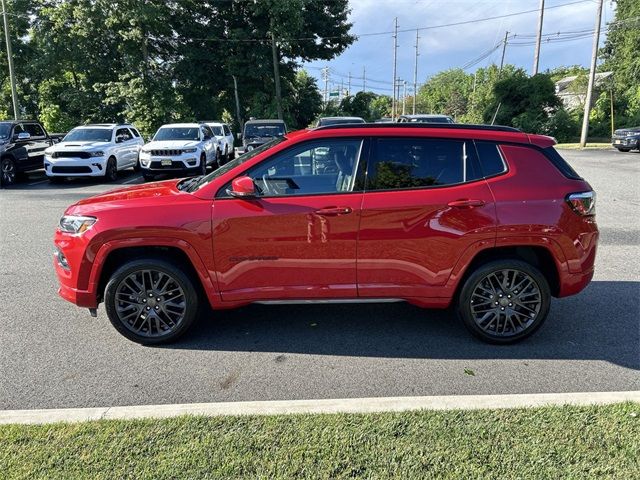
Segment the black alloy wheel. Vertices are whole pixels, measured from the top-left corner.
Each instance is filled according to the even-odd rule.
[[[117,163],[115,158],[112,157],[108,159],[107,164],[105,168],[105,177],[108,182],[113,182],[117,180],[118,173],[117,170]]]
[[[14,160],[10,158],[3,158],[0,162],[1,184],[4,186],[13,185],[16,181],[18,174],[16,165]]]
[[[507,344],[516,342],[529,336],[541,326],[548,314],[550,303],[550,291],[547,280],[537,268],[523,261],[507,259],[491,262],[480,267],[465,282],[458,301],[458,311],[465,325],[475,336],[489,343]]]
[[[143,344],[155,344],[166,343],[174,340],[188,329],[197,317],[198,305],[197,293],[193,284],[180,267],[169,262],[151,258],[129,262],[115,272],[109,281],[105,290],[105,304],[108,316],[111,322],[120,333],[132,341]]]

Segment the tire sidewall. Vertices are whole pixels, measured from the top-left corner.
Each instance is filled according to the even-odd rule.
[[[117,171],[117,162],[115,158],[111,157],[110,157],[107,162],[105,169],[105,177],[108,182],[112,182],[116,180],[118,172]]]
[[[537,268],[526,262],[514,259],[503,259],[489,262],[477,268],[466,280],[457,299],[457,311],[466,328],[476,337],[488,343],[497,344],[510,344],[518,342],[532,335],[542,326],[548,315],[551,301],[551,295],[549,286],[545,277]],[[470,307],[471,295],[477,284],[481,280],[489,273],[505,269],[519,270],[530,276],[537,284],[541,294],[542,303],[537,318],[531,326],[519,334],[509,337],[503,337],[490,335],[477,326],[472,316]]]
[[[18,174],[16,161],[9,157],[6,157],[0,160],[0,178],[1,176],[0,182],[3,186],[14,185],[16,182],[17,184]],[[6,163],[12,165],[13,175],[12,180],[4,179],[4,167]]]
[[[104,297],[105,308],[109,319],[116,330],[131,341],[145,345],[155,345],[172,342],[185,333],[196,320],[199,309],[199,301],[197,292],[193,283],[180,267],[169,262],[153,258],[130,261],[116,270],[111,276],[105,288]],[[135,271],[152,268],[171,276],[180,286],[184,290],[187,309],[182,322],[177,329],[165,335],[158,337],[144,337],[128,329],[120,320],[116,312],[115,299],[116,290],[120,282],[129,275]]]

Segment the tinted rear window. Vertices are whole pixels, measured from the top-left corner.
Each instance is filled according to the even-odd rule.
[[[490,177],[502,173],[506,171],[506,166],[502,157],[501,153],[497,144],[490,142],[476,142],[476,146],[478,154],[481,169],[485,177]]]
[[[559,171],[566,177],[570,179],[581,180],[583,179],[575,171],[557,151],[554,147],[548,147],[543,149],[544,154]]]

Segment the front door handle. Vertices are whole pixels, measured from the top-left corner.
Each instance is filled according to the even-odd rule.
[[[465,199],[463,200],[458,200],[449,202],[447,206],[453,207],[464,208],[479,207],[485,205],[485,203],[483,200],[473,199]]]
[[[334,216],[348,214],[352,212],[352,209],[349,207],[324,207],[326,208],[319,209],[315,211],[316,214],[326,216]]]

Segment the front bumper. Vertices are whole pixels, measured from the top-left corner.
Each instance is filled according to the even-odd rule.
[[[58,293],[64,299],[79,306],[89,308],[96,308],[98,304],[96,286],[90,280],[92,263],[89,259],[95,258],[95,248],[90,245],[90,240],[94,232],[90,230],[82,235],[73,235],[64,233],[57,229],[54,235],[54,244],[55,248],[53,256],[54,269],[59,283]]]
[[[640,141],[640,136],[634,136],[616,137],[614,136],[611,143],[614,148],[631,148],[629,149],[635,148],[639,145]]]
[[[158,173],[166,172],[166,173],[186,171],[196,169],[200,167],[200,152],[182,154],[177,156],[156,156],[146,153],[141,152],[139,156],[140,160],[140,165],[143,170]]]
[[[46,175],[50,177],[100,177],[105,175],[107,158],[105,157],[92,157],[87,159],[79,158],[54,158],[49,156],[45,156],[44,165]]]

